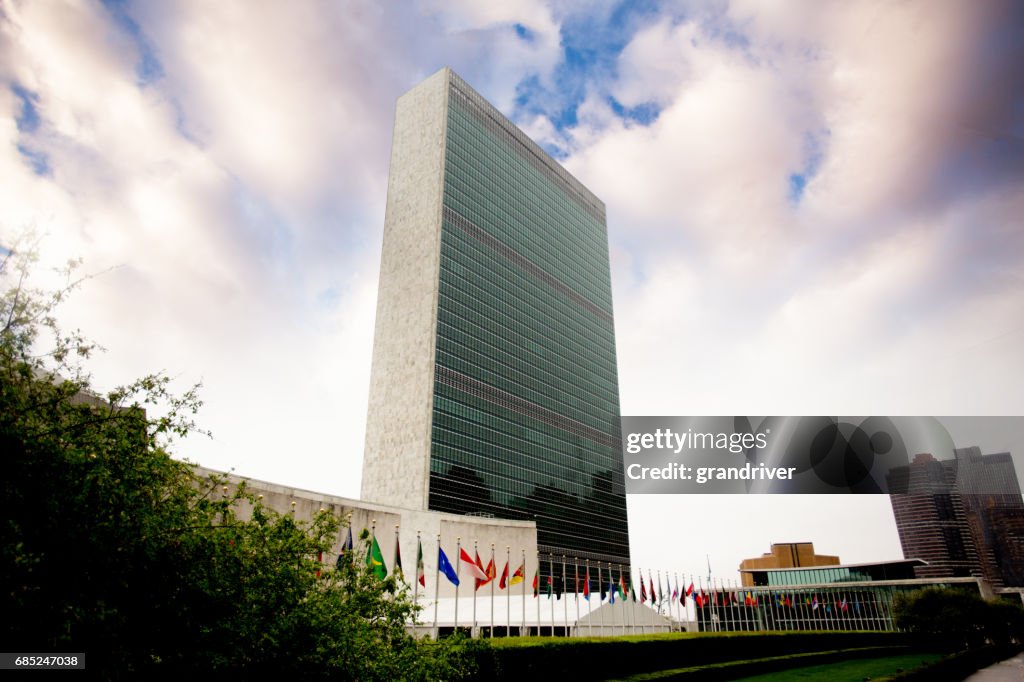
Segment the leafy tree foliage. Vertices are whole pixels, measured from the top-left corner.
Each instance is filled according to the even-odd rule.
[[[0,301],[0,445],[4,465],[0,495],[0,635],[8,651],[86,652],[87,666],[101,677],[115,679],[195,674],[204,679],[221,670],[240,680],[282,674],[303,679],[459,679],[473,674],[478,644],[455,640],[439,643],[416,641],[403,628],[415,609],[406,586],[390,578],[380,580],[349,554],[335,568],[321,565],[318,558],[339,534],[339,520],[324,512],[307,524],[264,507],[243,486],[228,493],[225,479],[199,477],[192,466],[167,455],[172,439],[198,430],[192,420],[201,404],[195,387],[179,396],[172,393],[166,377],[153,374],[101,397],[94,395],[83,364],[97,348],[80,334],[60,331],[53,310],[78,284],[69,266],[64,287],[49,293],[28,287],[32,261],[9,251],[0,264],[0,276],[10,288]],[[240,507],[253,510],[242,518]]]
[[[960,590],[932,587],[897,596],[894,605],[897,626],[910,632],[920,635],[923,642],[945,651],[949,652],[991,644],[1005,645],[1024,641],[1024,608],[1019,604],[1002,601],[985,601],[977,594]]]

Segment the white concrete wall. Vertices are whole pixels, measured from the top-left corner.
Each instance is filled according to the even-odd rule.
[[[436,330],[442,204],[450,70],[444,68],[399,98],[397,102],[385,219],[371,375],[361,495],[363,499],[414,509],[427,509]]]
[[[491,555],[491,542],[495,547],[495,561],[498,577],[506,563],[506,546],[511,554],[510,576],[519,567],[525,552],[527,568],[525,584],[530,591],[537,564],[536,523],[457,515],[420,510],[413,510],[359,501],[228,474],[229,481],[225,495],[230,495],[241,481],[245,479],[248,490],[260,498],[265,506],[280,513],[294,513],[296,519],[309,522],[322,508],[345,520],[350,518],[357,554],[365,557],[366,545],[360,545],[359,534],[364,529],[374,528],[389,574],[393,571],[397,525],[403,567],[407,583],[412,586],[416,571],[417,536],[422,540],[427,587],[418,589],[420,603],[427,608],[438,584],[441,597],[455,597],[455,588],[443,575],[437,580],[438,536],[446,555],[453,566],[458,567],[457,541],[473,556],[473,542],[477,542],[482,561],[486,567]],[[347,534],[344,527],[323,561],[333,567]],[[474,591],[474,581],[460,568],[459,597],[468,598]],[[248,518],[251,508],[246,502],[238,509],[241,518]],[[199,474],[228,475],[200,468]],[[521,585],[516,585],[513,594],[521,594]]]

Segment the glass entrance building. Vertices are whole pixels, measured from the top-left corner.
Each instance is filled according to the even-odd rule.
[[[605,209],[603,203],[449,69],[443,69],[400,98],[397,105],[380,280],[362,492],[363,499],[446,512],[537,521],[539,552],[629,566],[629,546],[622,462],[618,386]]]

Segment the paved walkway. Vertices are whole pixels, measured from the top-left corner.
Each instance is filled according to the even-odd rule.
[[[1017,656],[1000,662],[986,668],[980,670],[967,678],[965,682],[1020,682],[1024,681],[1024,654],[1018,654]]]

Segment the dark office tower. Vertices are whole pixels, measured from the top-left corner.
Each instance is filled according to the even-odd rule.
[[[1020,563],[1024,542],[1024,503],[1010,452],[984,455],[977,446],[954,450],[957,473],[957,488],[962,496],[967,519],[979,551],[979,558],[983,575],[994,588],[1024,585],[1024,564]]]
[[[605,211],[603,203],[449,69],[443,69],[398,99],[388,189],[362,488],[362,498],[406,507],[537,521],[539,551],[629,565],[629,550],[619,425],[619,401]]]
[[[890,496],[905,558],[923,558],[930,565],[915,569],[919,577],[952,577],[964,575],[982,576],[994,589],[1024,585],[1024,506],[1013,462],[1009,452],[983,456],[978,447],[956,449],[952,460],[937,460],[929,454],[917,455],[910,465],[893,469],[887,479],[890,491],[901,491]]]
[[[981,576],[977,550],[972,537],[961,497],[956,490],[956,469],[954,461],[938,461],[931,454],[917,454],[911,464],[892,469],[887,477],[888,489],[902,491],[890,496],[904,557],[925,560],[928,565],[914,569],[919,578],[960,577],[974,575]]]

